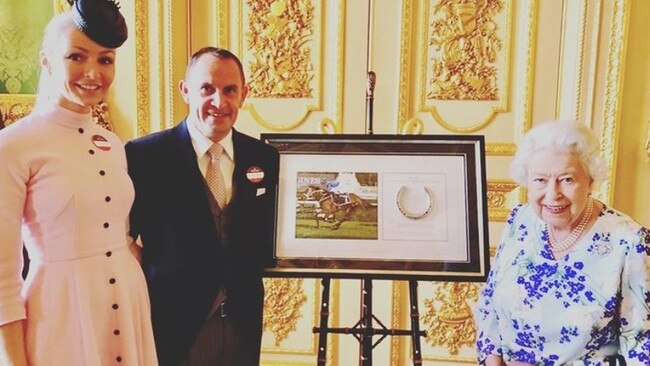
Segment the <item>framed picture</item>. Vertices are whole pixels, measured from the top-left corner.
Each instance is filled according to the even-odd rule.
[[[265,269],[268,276],[403,279],[456,281],[484,281],[489,271],[489,253],[484,136],[432,135],[428,136],[368,135],[262,134],[262,140],[278,149],[280,154],[280,168],[273,267]]]

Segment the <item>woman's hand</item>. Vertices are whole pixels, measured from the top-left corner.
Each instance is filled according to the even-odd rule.
[[[488,355],[484,362],[484,365],[487,366],[504,366],[507,365],[503,362],[502,357],[497,356],[493,355]]]
[[[129,245],[129,249],[133,255],[138,261],[140,263],[142,263],[142,249],[135,241],[131,241]]]
[[[0,365],[17,366],[27,366],[26,355],[24,341],[23,320],[19,320],[0,326]]]
[[[515,361],[504,362],[502,358],[502,357],[497,356],[493,355],[489,355],[485,360],[484,365],[487,366],[535,366],[533,365],[525,362]]]

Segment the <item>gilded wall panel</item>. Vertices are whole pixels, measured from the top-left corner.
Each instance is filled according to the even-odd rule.
[[[423,361],[444,364],[448,362],[461,363],[475,363],[474,343],[476,336],[476,328],[473,318],[472,308],[477,300],[481,284],[477,283],[455,282],[420,282],[419,293],[420,298],[419,307],[421,327],[428,334],[422,340],[422,349]]]
[[[310,112],[322,110],[322,92],[323,73],[322,54],[323,42],[322,25],[324,20],[323,3],[319,1],[257,1],[249,0],[242,3],[242,27],[244,39],[240,40],[244,45],[243,62],[246,66],[250,91],[249,98],[245,108],[257,122],[268,129],[279,131],[290,130],[305,122]],[[300,111],[291,121],[277,121],[265,111],[264,101],[287,104]]]
[[[344,44],[342,40],[344,19],[344,3],[339,1],[321,1],[273,0],[257,1],[229,2],[227,17],[218,19],[219,40],[227,40],[231,50],[240,56],[246,73],[249,92],[243,108],[247,113],[240,115],[239,126],[246,125],[243,130],[254,129],[260,131],[287,131],[301,129],[310,120],[314,125],[311,132],[338,133],[342,131],[341,110],[343,94],[342,90],[343,56]],[[226,7],[221,0],[219,8]],[[221,30],[227,30],[228,34],[223,34]]]
[[[607,168],[607,178],[600,185],[596,193],[597,197],[608,203],[612,201],[614,196],[614,187],[616,175],[616,165],[618,146],[618,134],[621,111],[623,72],[627,42],[627,33],[629,14],[629,2],[624,0],[616,0],[612,2],[611,17],[607,57],[607,63],[603,114],[602,119],[601,147]]]
[[[490,221],[504,222],[506,220],[509,213],[514,206],[520,203],[520,196],[517,184],[511,181],[501,180],[489,180],[487,186],[487,193],[488,215]]]
[[[6,126],[14,122],[28,114],[32,109],[36,99],[34,95],[16,94],[2,94],[0,97],[0,115],[2,115],[2,123]]]
[[[420,0],[416,1],[404,1],[402,5],[398,96],[397,111],[397,131],[401,134],[444,133],[485,133],[487,141],[487,154],[500,156],[514,154],[514,141],[526,131],[531,124],[535,59],[535,49],[537,1],[515,2],[510,0],[486,1],[484,8],[473,1]]]
[[[435,121],[446,130],[457,133],[471,133],[484,128],[497,114],[508,110],[508,98],[511,25],[511,3],[503,0],[471,1],[460,1],[440,0],[428,2],[422,14],[421,25],[422,33],[421,60],[422,74],[419,99],[420,110],[428,112]],[[473,110],[473,117],[460,119],[450,110],[460,106]]]
[[[135,5],[136,9],[135,14],[136,74],[136,95],[137,115],[135,129],[138,137],[147,135],[150,131],[150,108],[151,108],[149,96],[150,79],[149,75],[150,71],[149,56],[149,8],[147,0],[136,0]]]
[[[317,335],[311,331],[319,322],[321,295],[320,281],[316,279],[276,278],[264,278],[265,294],[262,351],[262,365],[313,365],[317,357]],[[339,287],[337,281],[332,281],[330,289],[330,308],[334,309],[338,305]],[[336,343],[331,335],[327,343],[328,350],[327,365],[332,365],[337,353]],[[330,315],[330,324],[335,324],[338,317],[333,311]]]

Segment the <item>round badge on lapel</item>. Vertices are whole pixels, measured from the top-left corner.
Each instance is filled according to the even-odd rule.
[[[111,145],[109,141],[104,137],[100,135],[97,134],[92,136],[92,141],[95,146],[99,149],[105,151],[107,151],[111,149]]]
[[[249,181],[253,183],[258,183],[262,181],[264,177],[265,173],[264,172],[260,167],[256,166],[252,166],[248,168],[246,175]]]

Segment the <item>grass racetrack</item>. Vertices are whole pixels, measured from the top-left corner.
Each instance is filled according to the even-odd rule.
[[[346,221],[341,224],[340,228],[336,230],[332,230],[333,223],[326,222],[322,220],[320,222],[320,228],[316,228],[316,219],[296,219],[296,238],[318,238],[341,239],[367,239],[376,240],[378,237],[376,222]]]

